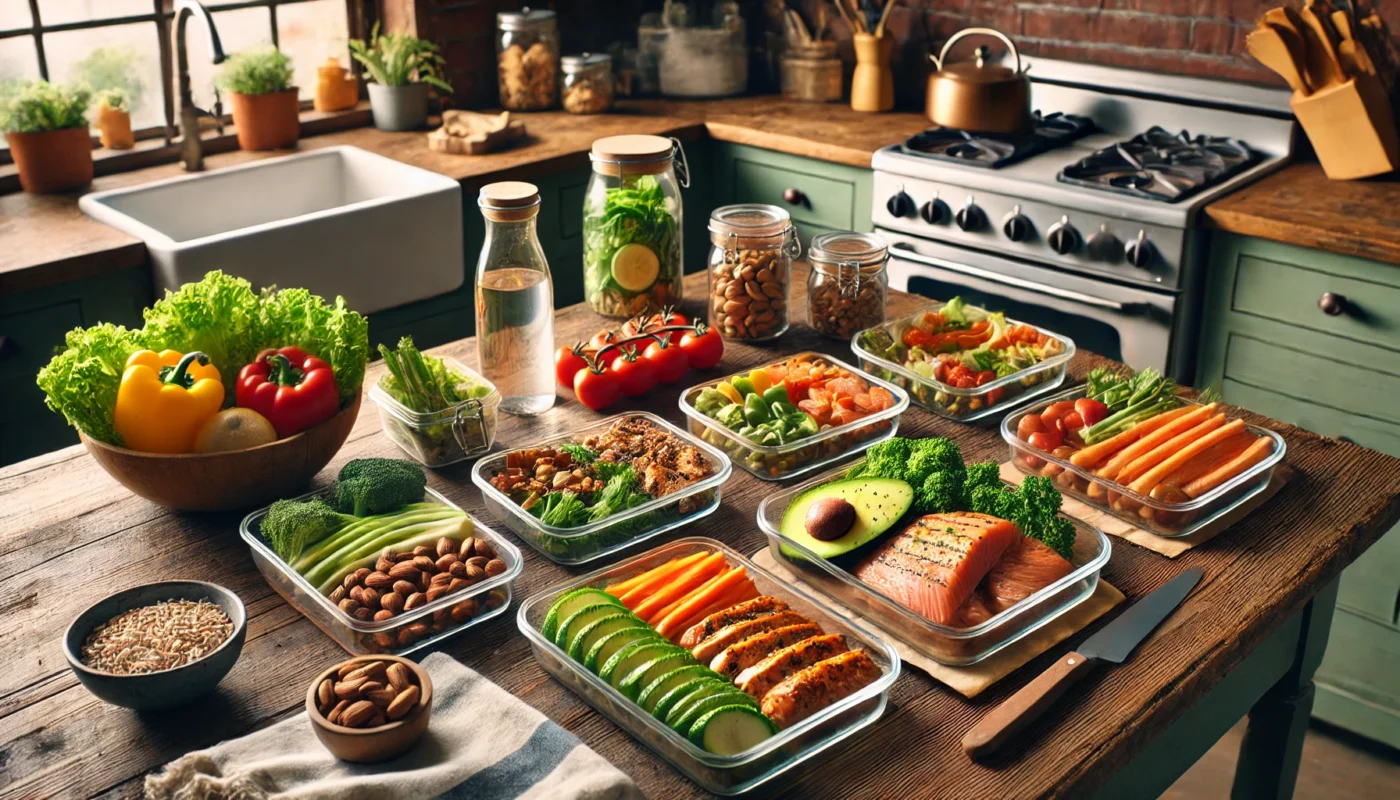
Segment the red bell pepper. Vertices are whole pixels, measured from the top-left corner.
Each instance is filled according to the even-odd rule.
[[[315,426],[333,416],[339,411],[339,394],[331,367],[321,359],[309,355],[299,348],[290,346],[275,350],[270,349],[260,352],[254,362],[243,367],[239,373],[236,389],[236,406],[252,409],[267,418],[281,439]]]

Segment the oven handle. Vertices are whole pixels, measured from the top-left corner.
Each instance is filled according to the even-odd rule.
[[[914,251],[910,245],[900,242],[891,246],[899,252],[895,257],[944,269],[1000,284],[1042,293],[1081,304],[1094,306],[1120,312],[1128,311],[1126,304],[1056,287],[1004,275],[957,263],[920,254]]]

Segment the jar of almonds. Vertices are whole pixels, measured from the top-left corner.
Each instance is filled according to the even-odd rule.
[[[712,213],[709,228],[712,244],[708,264],[710,295],[708,307],[709,322],[727,339],[765,341],[777,338],[788,329],[792,261],[800,255],[801,250],[790,215],[780,207],[764,204],[738,204],[718,208]]]
[[[557,103],[559,76],[559,35],[556,13],[550,10],[527,8],[497,13],[497,35],[498,85],[501,106],[508,111],[532,111],[550,109]]]
[[[809,252],[811,267],[808,279],[808,320],[812,328],[827,336],[848,340],[859,331],[883,324],[888,283],[886,264],[888,260],[888,245],[882,236],[873,233],[833,232],[820,235],[812,240]]]

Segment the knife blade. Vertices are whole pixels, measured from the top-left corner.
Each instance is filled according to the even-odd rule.
[[[1075,651],[1065,656],[990,713],[964,736],[961,746],[973,760],[991,754],[1050,707],[1068,688],[1088,674],[1100,663],[1119,664],[1169,616],[1199,582],[1203,574],[1202,568],[1192,568],[1176,576],[1140,600],[1087,640]]]

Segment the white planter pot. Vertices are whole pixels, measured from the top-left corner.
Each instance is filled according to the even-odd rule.
[[[418,129],[426,125],[428,109],[428,84],[418,83],[401,86],[387,86],[370,82],[368,87],[374,124],[377,128],[387,131],[402,131]]]

